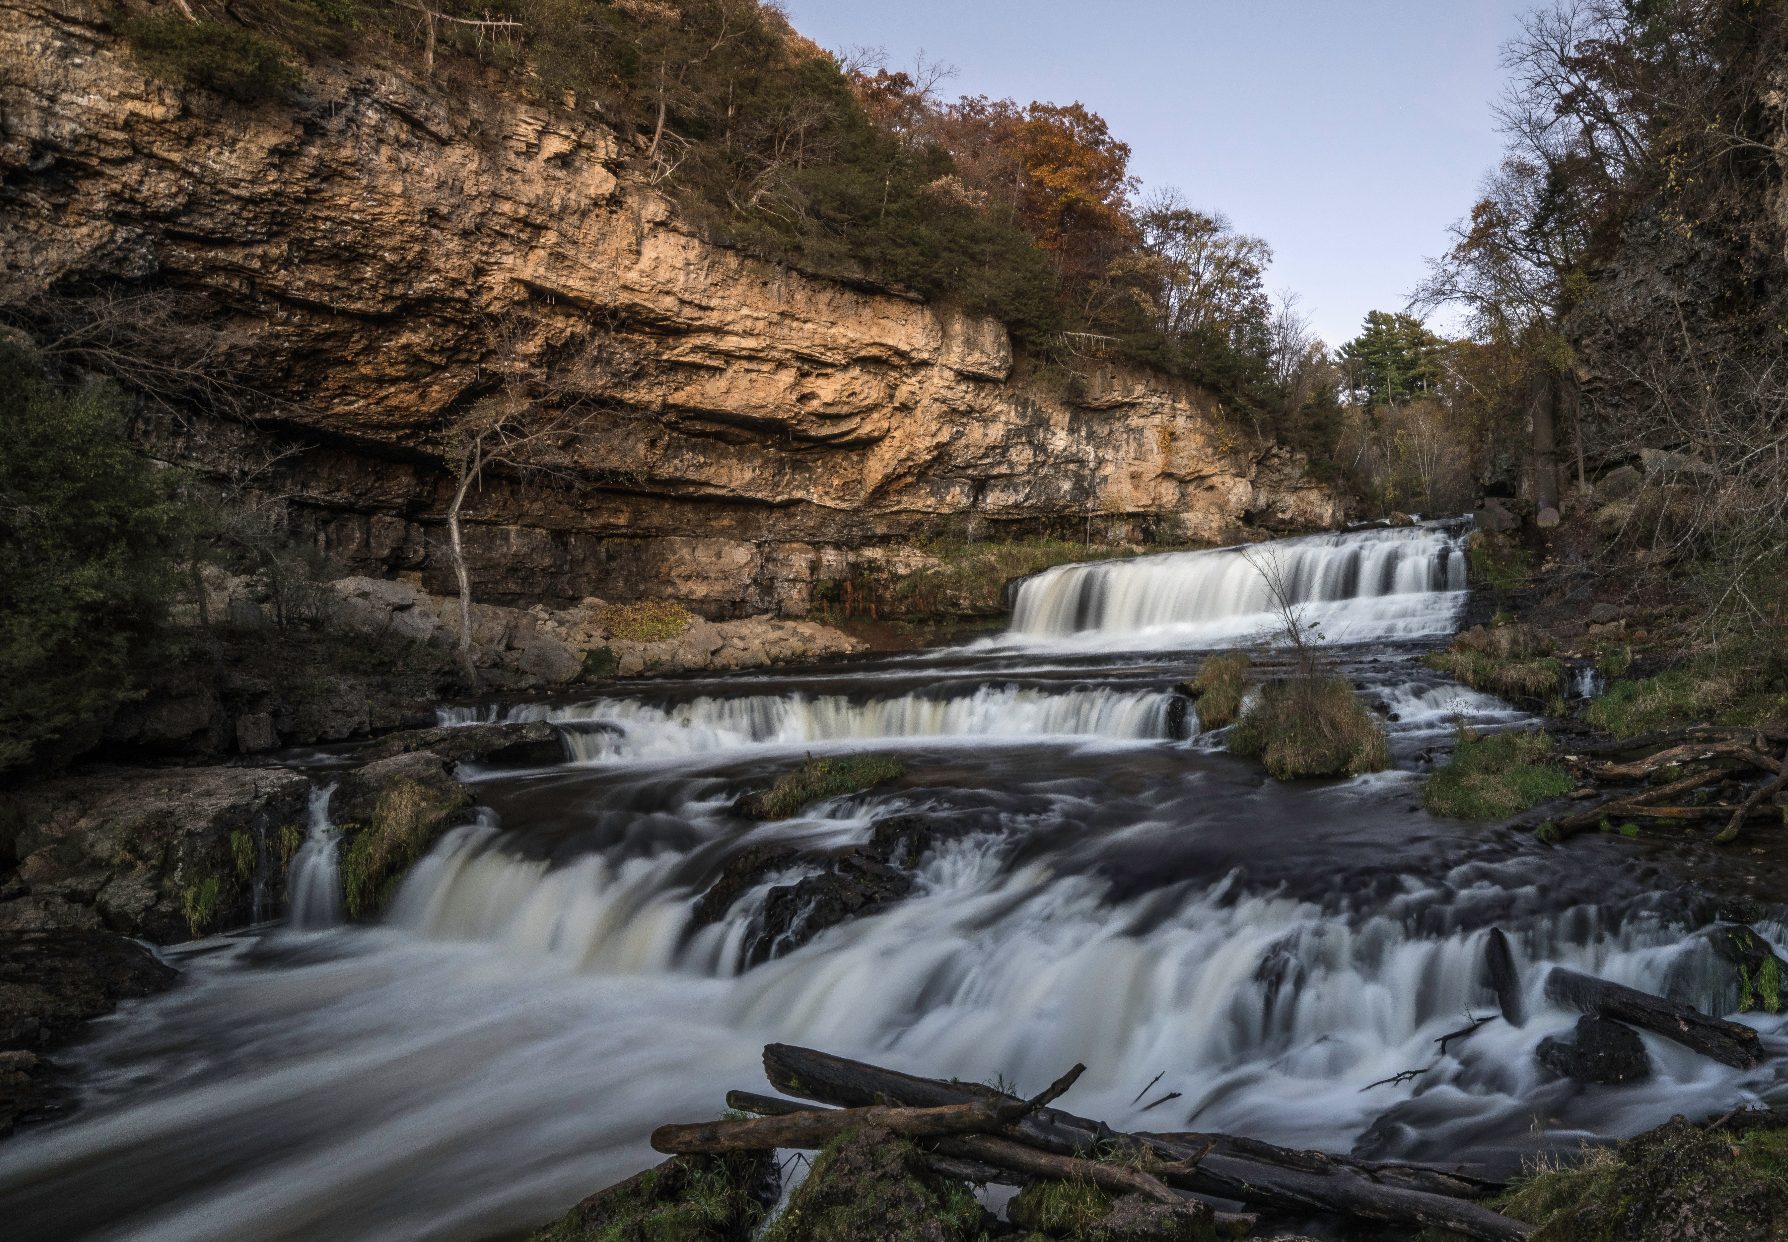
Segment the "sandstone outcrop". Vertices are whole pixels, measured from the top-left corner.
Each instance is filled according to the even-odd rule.
[[[1229,539],[1249,525],[1276,530],[1334,525],[1342,508],[1291,453],[1263,444],[1199,387],[1100,361],[1046,369],[1015,353],[1003,325],[892,293],[807,276],[705,241],[681,220],[671,201],[630,174],[622,141],[587,115],[523,99],[500,78],[461,65],[451,86],[387,64],[310,63],[296,102],[251,108],[147,78],[112,28],[116,13],[79,0],[5,0],[0,6],[0,266],[11,302],[92,314],[93,290],[173,291],[210,310],[181,339],[207,329],[207,361],[236,416],[144,414],[139,434],[152,451],[282,501],[294,527],[345,570],[379,578],[414,570],[437,595],[451,591],[441,526],[452,479],[440,468],[443,432],[475,402],[517,381],[579,416],[550,477],[519,478],[494,470],[468,508],[467,546],[481,598],[502,604],[672,598],[709,618],[807,613],[817,584],[843,579],[857,556],[942,536],[1065,533],[1111,541]]]

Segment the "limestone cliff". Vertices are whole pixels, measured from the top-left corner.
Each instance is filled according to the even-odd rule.
[[[251,109],[145,77],[101,9],[73,0],[0,0],[0,259],[8,301],[53,300],[121,287],[187,290],[215,309],[213,356],[252,419],[145,417],[144,439],[166,455],[223,471],[289,447],[253,484],[289,498],[295,525],[349,571],[419,570],[432,587],[446,586],[444,558],[433,553],[449,485],[438,458],[442,427],[503,384],[517,380],[591,411],[564,452],[567,471],[543,482],[493,477],[471,508],[470,558],[492,600],[674,597],[713,617],[766,609],[804,613],[814,582],[843,577],[854,559],[930,537],[1089,531],[1098,539],[1220,540],[1253,525],[1285,530],[1335,524],[1342,506],[1285,450],[1262,446],[1197,387],[1094,361],[1066,371],[1016,358],[1003,325],[890,293],[809,277],[702,240],[659,192],[633,177],[616,135],[567,111],[532,104],[462,66],[452,86],[388,64],[310,64],[299,101]]]

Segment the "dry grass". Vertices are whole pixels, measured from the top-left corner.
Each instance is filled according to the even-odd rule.
[[[1214,655],[1205,660],[1187,686],[1196,701],[1199,726],[1203,730],[1213,730],[1227,726],[1237,719],[1243,697],[1247,689],[1252,661],[1247,652],[1235,651]]]
[[[1424,663],[1469,687],[1513,701],[1545,705],[1560,692],[1564,675],[1564,664],[1550,653],[1550,644],[1528,626],[1516,624],[1488,627],[1477,627],[1457,635],[1449,649],[1424,656]]]
[[[597,612],[596,620],[614,640],[645,643],[663,642],[679,637],[698,620],[695,615],[678,603],[660,600],[644,600],[632,603],[603,605]]]
[[[1316,676],[1273,683],[1262,688],[1257,700],[1244,712],[1229,736],[1228,747],[1232,754],[1261,759],[1270,775],[1282,780],[1304,777],[1351,775],[1380,770],[1391,764],[1386,734],[1379,720],[1357,700],[1347,680],[1332,676]]]
[[[820,759],[808,758],[797,768],[780,776],[768,789],[749,795],[740,801],[740,811],[753,818],[771,820],[785,819],[797,814],[807,806],[824,799],[860,792],[903,776],[906,770],[900,758],[887,755],[846,755]]]

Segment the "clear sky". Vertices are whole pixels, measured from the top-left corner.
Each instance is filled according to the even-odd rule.
[[[1490,107],[1501,90],[1500,48],[1536,0],[783,0],[798,30],[830,49],[871,46],[886,51],[890,68],[909,68],[919,51],[957,68],[944,93],[1086,103],[1133,149],[1132,168],[1147,185],[1176,185],[1196,207],[1224,212],[1238,228],[1265,238],[1276,253],[1268,288],[1295,288],[1323,337],[1334,345],[1353,335],[1368,309],[1401,309],[1430,257],[1444,249],[1446,226],[1468,213],[1478,182],[1501,150]]]

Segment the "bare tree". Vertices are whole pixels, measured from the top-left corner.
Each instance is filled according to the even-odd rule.
[[[1242,549],[1242,556],[1260,577],[1267,593],[1269,608],[1276,620],[1271,639],[1288,648],[1294,657],[1298,678],[1310,681],[1321,674],[1322,664],[1316,648],[1323,638],[1319,626],[1310,619],[1307,608],[1297,597],[1291,573],[1278,549],[1268,545],[1253,545]]]

